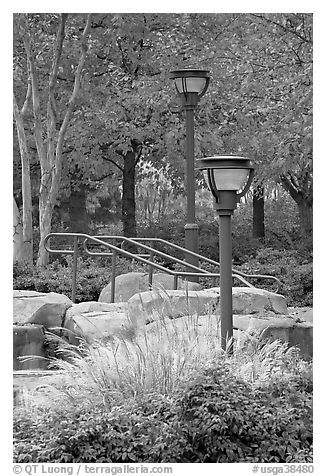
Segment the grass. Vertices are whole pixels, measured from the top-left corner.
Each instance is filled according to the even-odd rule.
[[[158,393],[164,395],[172,395],[178,390],[183,381],[198,373],[211,362],[218,357],[221,351],[218,336],[218,323],[215,316],[208,316],[206,329],[201,329],[200,324],[204,321],[204,317],[190,316],[188,318],[170,319],[161,318],[145,327],[143,331],[136,333],[131,332],[125,336],[119,335],[105,342],[99,342],[91,344],[84,342],[78,347],[70,345],[56,337],[51,338],[61,342],[58,351],[64,358],[51,358],[51,365],[57,369],[55,387],[58,393],[57,398],[63,397],[76,402],[81,398],[94,402],[94,398],[100,398],[108,404],[120,402],[149,393]]]

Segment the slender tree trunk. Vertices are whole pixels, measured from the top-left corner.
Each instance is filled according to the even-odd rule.
[[[129,237],[137,237],[136,224],[136,217],[135,194],[135,170],[136,154],[134,150],[132,150],[127,152],[124,159],[123,180],[122,210],[122,214],[123,232],[124,236]]]
[[[18,140],[19,144],[22,168],[22,197],[23,201],[22,222],[22,231],[25,261],[31,264],[33,263],[33,237],[32,214],[32,196],[31,189],[30,166],[30,156],[27,144],[27,141],[24,128],[23,117],[23,110],[26,108],[25,103],[22,111],[19,111],[15,96],[14,97],[13,108]]]
[[[13,261],[16,262],[21,263],[25,261],[24,245],[23,238],[23,229],[21,217],[16,201],[13,198]]]
[[[265,240],[265,224],[264,201],[264,188],[258,184],[254,189],[253,194],[253,238],[257,238],[263,241]]]
[[[46,197],[42,196],[44,197],[40,197],[39,208],[42,213],[40,213],[39,227],[40,233],[40,242],[38,252],[37,264],[42,267],[46,266],[49,262],[49,256],[48,252],[44,249],[44,242],[45,238],[51,231],[51,225],[53,212],[53,208],[52,204],[48,201],[46,201]]]
[[[34,115],[35,121],[35,135],[41,167],[41,177],[39,211],[40,219],[40,242],[38,256],[37,265],[43,267],[48,264],[48,254],[44,248],[44,241],[47,234],[51,232],[51,224],[53,211],[59,191],[61,178],[62,164],[62,148],[67,130],[74,108],[80,88],[81,76],[85,61],[87,52],[87,38],[91,23],[91,14],[88,14],[86,23],[81,40],[81,52],[78,65],[75,74],[74,88],[69,99],[67,108],[59,131],[56,131],[56,118],[55,95],[54,95],[65,32],[65,23],[67,18],[67,14],[62,14],[58,30],[57,39],[49,81],[49,91],[47,107],[47,130],[46,153],[43,141],[40,136],[41,129],[40,125],[39,98],[38,88],[36,78],[35,65],[32,55],[29,55],[31,64],[33,92]]]

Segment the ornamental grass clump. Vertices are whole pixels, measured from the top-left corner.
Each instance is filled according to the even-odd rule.
[[[77,400],[81,398],[93,401],[100,398],[109,405],[152,392],[164,395],[173,395],[185,381],[199,373],[210,363],[214,362],[221,353],[218,335],[219,324],[215,316],[207,315],[205,330],[201,330],[201,323],[204,318],[194,315],[177,319],[167,319],[161,316],[142,331],[125,333],[102,342],[98,342],[91,344],[84,342],[78,347],[66,343],[62,340],[57,352],[57,356],[63,355],[64,359],[56,357],[52,359],[51,364],[57,371],[58,378],[55,386],[59,397]],[[57,341],[58,337],[52,337]]]

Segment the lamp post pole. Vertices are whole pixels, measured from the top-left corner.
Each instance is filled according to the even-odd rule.
[[[184,107],[186,114],[186,183],[187,205],[186,223],[184,227],[185,231],[185,248],[198,254],[198,226],[195,222],[195,181],[194,158],[194,115],[195,105],[186,104]],[[188,263],[198,267],[198,257],[188,254],[185,258]],[[198,278],[194,277],[190,277],[189,280],[198,281]]]
[[[231,218],[236,207],[238,199],[236,191],[232,190],[218,190],[218,199],[215,203],[215,208],[219,217],[219,249],[220,271],[220,304],[221,326],[221,346],[223,350],[227,350],[229,354],[233,353],[233,317],[232,294],[232,286],[233,282],[232,275],[232,239]]]
[[[233,353],[233,318],[232,295],[232,243],[231,218],[241,198],[248,191],[253,178],[254,169],[250,160],[244,157],[234,156],[217,156],[197,160],[198,168],[204,171],[208,185],[215,199],[214,207],[219,217],[219,248],[220,270],[220,306],[221,328],[221,348],[231,354]]]
[[[190,251],[198,254],[198,226],[195,222],[195,180],[194,157],[194,111],[200,99],[205,93],[208,87],[209,81],[209,74],[208,70],[188,69],[171,71],[170,78],[174,80],[176,89],[181,99],[182,105],[186,115],[186,181],[187,211],[185,228],[185,248]],[[185,252],[185,261],[190,264],[198,267],[199,261],[197,257]],[[194,277],[189,276],[187,281],[193,281],[198,282],[198,277]],[[189,271],[192,271],[190,267]]]
[[[226,350],[228,340],[230,340],[232,346],[233,332],[232,300],[232,244],[231,221],[231,213],[226,214],[219,214],[219,248],[220,270],[220,301],[221,317],[221,345],[223,350]],[[230,351],[232,354],[232,348],[231,346]]]

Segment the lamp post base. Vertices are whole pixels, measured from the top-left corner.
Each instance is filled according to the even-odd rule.
[[[193,223],[189,223],[184,226],[185,232],[185,247],[186,249],[195,253],[198,253],[198,232],[199,228],[197,224]],[[199,261],[198,257],[192,255],[185,252],[185,261],[190,264],[198,267]],[[199,278],[195,276],[190,276],[185,279],[192,282],[198,282]],[[186,270],[193,273],[193,271],[190,267]]]

